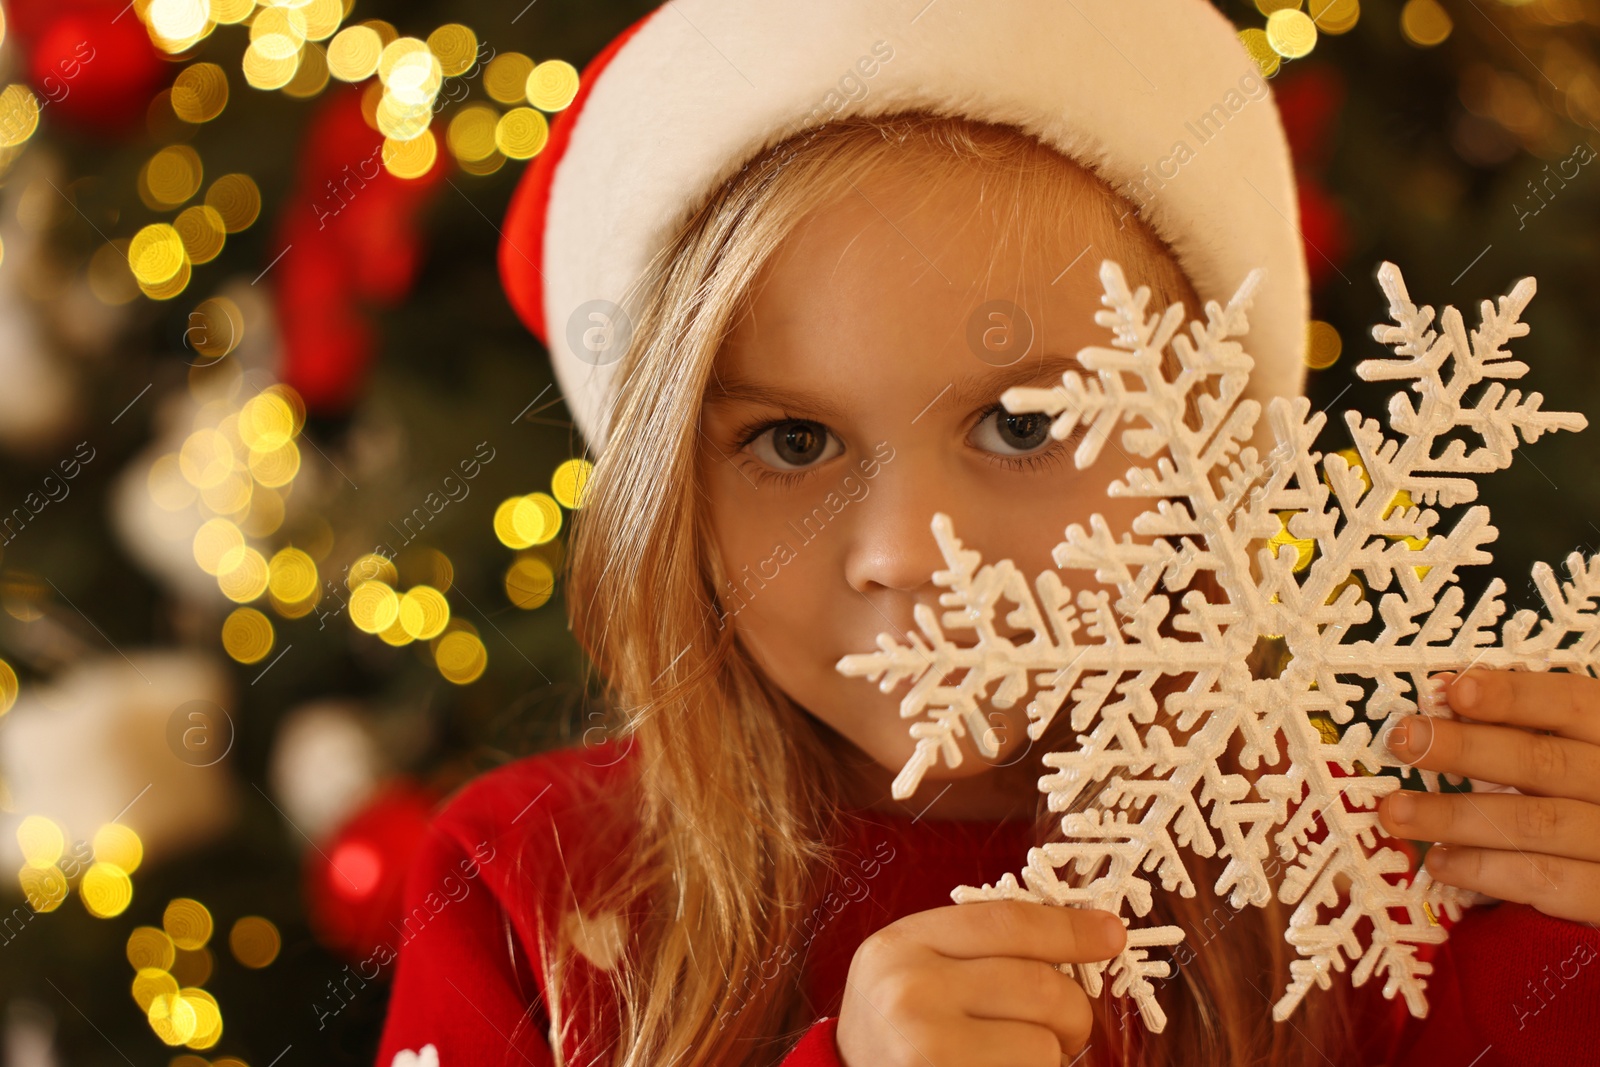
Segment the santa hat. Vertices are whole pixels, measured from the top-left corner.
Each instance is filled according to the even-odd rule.
[[[510,205],[499,250],[500,274],[514,309],[549,351],[566,402],[595,455],[603,449],[630,309],[624,302],[628,289],[696,206],[764,148],[833,118],[917,109],[1017,127],[1098,173],[1168,243],[1201,299],[1225,303],[1253,267],[1265,267],[1244,344],[1256,362],[1247,394],[1260,400],[1302,392],[1309,296],[1291,160],[1276,105],[1229,20],[1206,0],[781,0],[670,0],[617,36],[584,70],[576,99],[555,121],[547,146],[523,176]],[[616,331],[598,354],[584,333],[609,320]]]

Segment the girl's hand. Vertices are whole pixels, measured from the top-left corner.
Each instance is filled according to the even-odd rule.
[[[1441,842],[1429,849],[1424,863],[1435,880],[1530,906],[1552,917],[1592,923],[1600,920],[1600,679],[1569,673],[1477,669],[1438,677],[1449,684],[1443,692],[1450,708],[1473,723],[1417,715],[1409,717],[1384,736],[1387,746],[1408,765],[1513,786],[1526,795],[1480,792],[1453,794],[1395,791],[1379,805],[1380,820],[1389,833],[1400,838]]]
[[[837,1048],[846,1067],[1056,1067],[1085,1047],[1092,1025],[1091,1004],[1081,987],[1052,964],[1102,961],[1118,953],[1126,942],[1123,922],[1107,912],[1021,901],[998,900],[939,907],[907,916],[866,937],[853,956],[836,1031]]]

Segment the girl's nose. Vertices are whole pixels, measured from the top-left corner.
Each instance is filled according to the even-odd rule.
[[[856,511],[847,528],[849,540],[844,564],[846,579],[851,588],[866,595],[887,590],[910,593],[933,588],[932,575],[947,565],[931,528],[935,512],[953,513],[954,500],[947,471],[942,471],[937,463],[916,460],[909,449],[902,449],[894,462],[887,464],[872,484],[870,494],[852,506]]]

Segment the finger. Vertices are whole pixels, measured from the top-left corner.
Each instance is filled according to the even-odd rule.
[[[968,992],[961,1006],[967,1015],[975,1019],[1006,1020],[1035,1024],[1051,1031],[1059,1042],[1060,1050],[1075,1054],[1087,1041],[1093,1025],[1093,1012],[1088,996],[1075,981],[1045,961],[1006,957],[988,957],[983,959],[951,961],[951,981]]]
[[[960,1052],[955,1048],[941,1048],[940,1052],[949,1052],[950,1058],[946,1062],[979,1067],[1058,1067],[1067,1062],[1063,1057],[1063,1049],[1055,1035],[1049,1030],[1033,1024],[1005,1020],[980,1021],[971,1029],[971,1039]]]
[[[1436,881],[1484,893],[1498,899],[1528,904],[1549,916],[1580,922],[1600,921],[1600,864],[1540,854],[1455,846],[1435,846],[1429,849],[1424,864]]]
[[[1013,900],[992,900],[934,908],[914,914],[910,921],[913,928],[907,931],[933,950],[951,958],[970,959],[1002,955],[1037,960],[1052,964],[1103,961],[1118,953],[1126,942],[1126,931],[1120,919],[1104,911]]]
[[[1429,680],[1439,687],[1451,710],[1479,722],[1504,723],[1553,732],[1567,738],[1600,745],[1600,679],[1562,671],[1542,672],[1473,668],[1461,673],[1437,675]]]
[[[1600,804],[1600,746],[1549,735],[1531,733],[1523,729],[1415,715],[1406,717],[1383,736],[1386,746],[1408,766],[1451,773],[1512,786],[1524,792],[1544,796],[1558,796]]]
[[[1498,849],[1524,850],[1588,861],[1600,861],[1600,807],[1569,799],[1509,794],[1433,794],[1400,789],[1385,799],[1379,808],[1380,821],[1392,835],[1406,839]]]

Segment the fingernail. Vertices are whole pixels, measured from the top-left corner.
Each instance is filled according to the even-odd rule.
[[[1389,813],[1392,821],[1399,824],[1406,824],[1411,821],[1415,810],[1414,800],[1402,791],[1392,795],[1389,805]]]
[[[1479,685],[1470,673],[1463,675],[1459,675],[1446,691],[1446,698],[1453,710],[1466,711],[1475,706],[1478,697]]]
[[[1121,919],[1112,915],[1105,915],[1102,919],[1103,934],[1108,945],[1116,945],[1122,943],[1125,928]]]
[[[1425,858],[1425,864],[1431,873],[1438,875],[1447,869],[1451,857],[1448,851],[1443,845],[1433,845],[1429,849]]]
[[[1389,750],[1398,754],[1401,750],[1406,748],[1409,743],[1407,725],[1403,722],[1391,728],[1384,734],[1384,743]]]
[[[1433,729],[1433,725],[1428,716],[1412,716],[1413,721],[1407,726],[1407,745],[1414,751],[1420,751],[1425,753],[1431,744]]]

